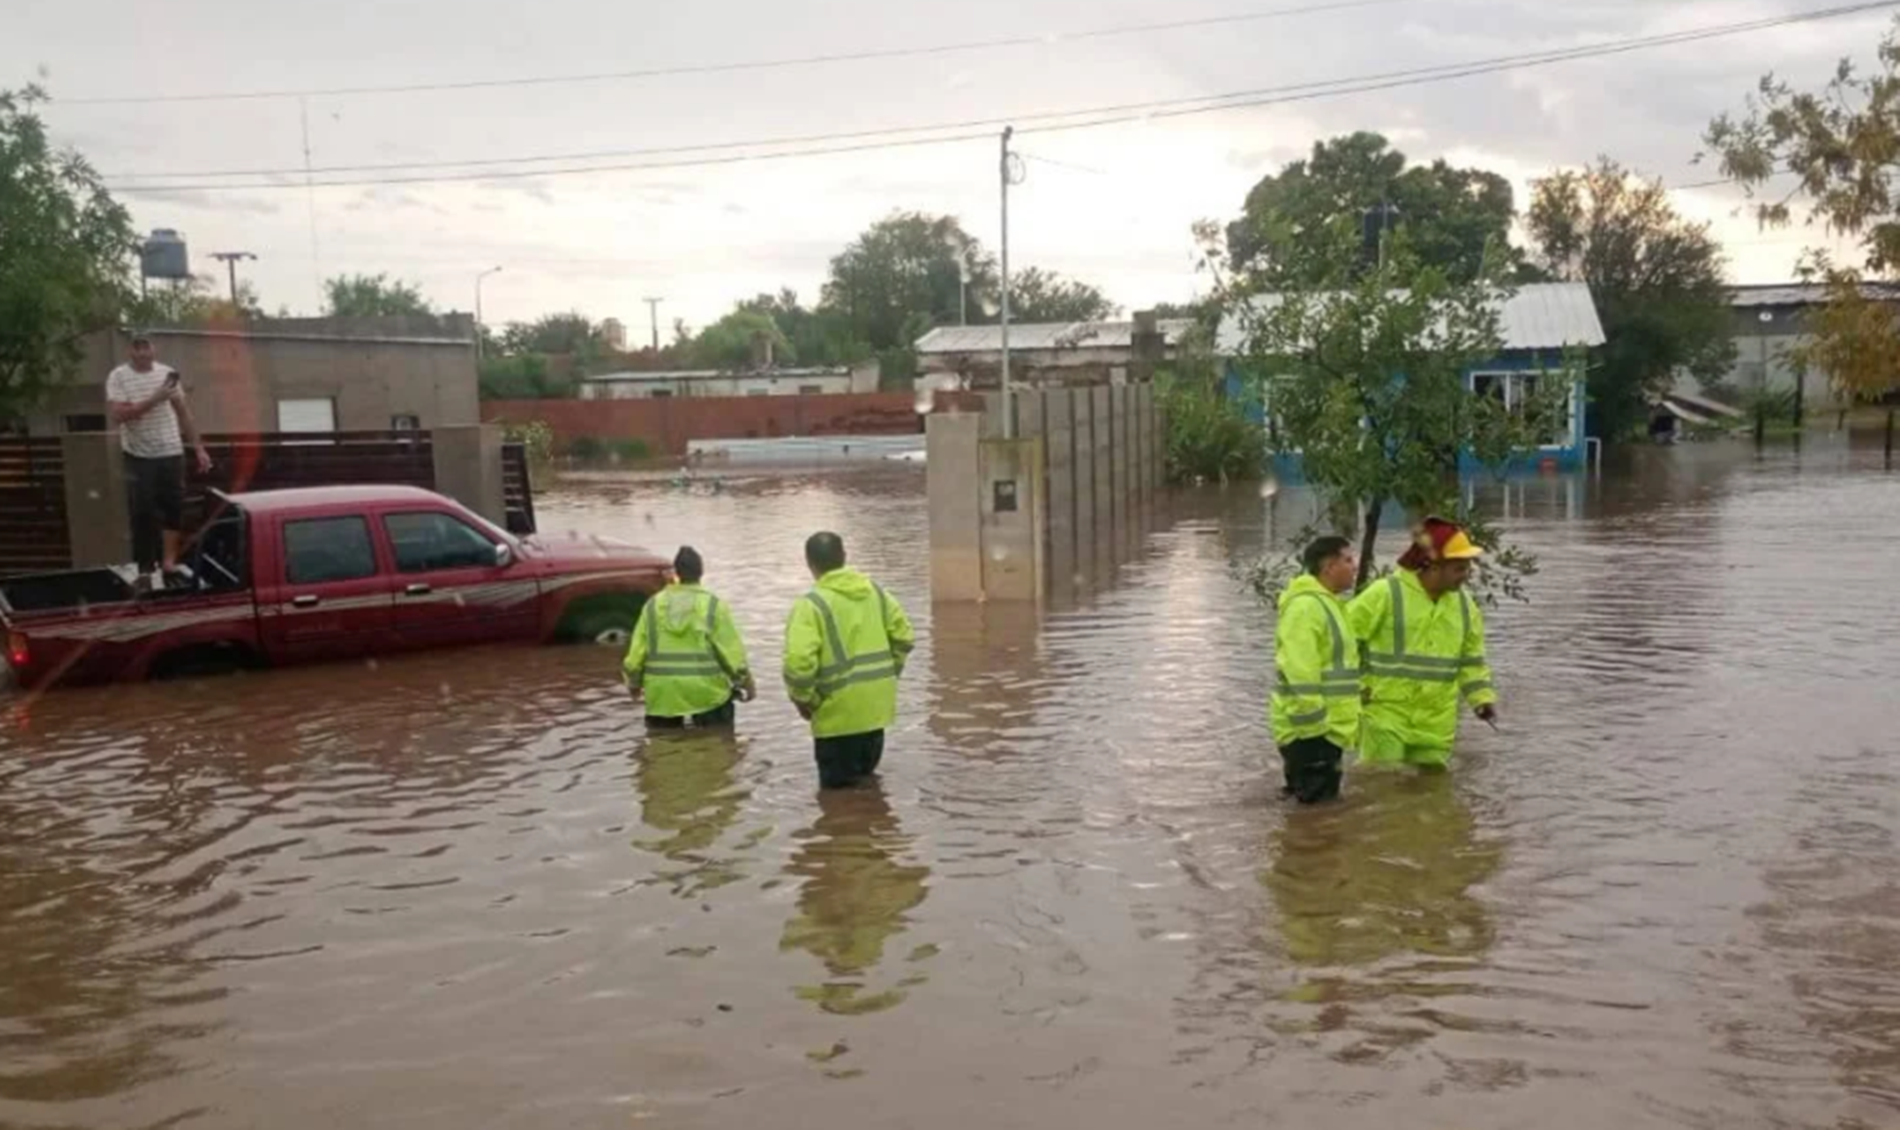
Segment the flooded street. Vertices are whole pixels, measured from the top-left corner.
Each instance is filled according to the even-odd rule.
[[[1900,550],[1900,477],[1880,471],[1880,453],[1811,442],[1804,453],[1716,445],[1642,451],[1601,479],[1550,477],[1478,493],[1544,564],[1527,604],[1491,614],[1491,648],[1503,698],[1501,733],[1468,722],[1450,778],[1352,774],[1343,805],[1294,813],[1282,800],[1265,726],[1272,618],[1238,587],[1234,569],[1307,520],[1300,492],[1200,491],[1168,501],[1117,575],[1041,619],[1017,608],[930,608],[922,470],[737,478],[718,494],[629,478],[566,482],[540,498],[541,524],[700,550],[747,638],[764,692],[730,736],[647,737],[604,652],[484,650],[218,680],[0,699],[0,1125],[12,1127],[984,1127],[1867,1128],[1900,1125],[1900,619],[1890,594]],[[818,797],[808,737],[777,685],[782,617],[809,582],[799,559],[804,535],[827,526],[909,607],[920,633],[878,789]]]

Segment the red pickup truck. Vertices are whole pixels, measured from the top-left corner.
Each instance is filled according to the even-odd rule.
[[[412,487],[340,486],[214,495],[210,516],[189,558],[196,586],[137,593],[125,569],[91,569],[0,579],[0,619],[9,667],[26,687],[144,679],[240,668],[362,658],[410,650],[504,641],[624,643],[643,602],[664,585],[669,563],[633,545],[584,536],[516,538],[446,497]]]

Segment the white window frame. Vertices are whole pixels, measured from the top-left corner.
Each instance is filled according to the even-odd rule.
[[[1477,386],[1478,379],[1487,377],[1498,379],[1504,389],[1506,410],[1516,410],[1522,398],[1522,377],[1535,377],[1540,381],[1551,378],[1566,380],[1570,386],[1566,398],[1567,411],[1559,429],[1564,437],[1562,442],[1538,445],[1538,451],[1558,451],[1567,450],[1575,446],[1576,426],[1578,408],[1576,380],[1573,373],[1563,369],[1476,369],[1467,374],[1467,392],[1474,397],[1478,395]]]
[[[313,437],[308,439],[285,440],[286,444],[312,445],[317,444],[334,444],[334,438],[319,437],[333,437],[337,429],[337,405],[335,397],[317,396],[304,397],[296,396],[277,397],[274,403],[276,429],[279,434]],[[330,426],[328,430],[302,428],[298,429],[286,428],[284,410],[287,405],[312,405],[321,403],[328,405],[328,418]]]

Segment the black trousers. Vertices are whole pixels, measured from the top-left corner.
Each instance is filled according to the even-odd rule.
[[[733,726],[736,717],[735,700],[729,699],[722,706],[687,717],[660,717],[648,714],[645,722],[650,729],[684,729],[690,725],[695,728]]]
[[[124,463],[134,562],[142,573],[156,572],[162,561],[162,535],[164,531],[181,531],[183,524],[184,460],[182,455],[158,458],[144,458],[126,454]]]
[[[860,783],[876,771],[884,749],[885,731],[878,730],[854,735],[814,739],[814,751],[819,773],[821,789],[847,788]]]
[[[1343,750],[1323,737],[1296,740],[1280,748],[1284,768],[1285,794],[1293,796],[1302,804],[1315,804],[1339,797],[1343,774],[1341,764]]]

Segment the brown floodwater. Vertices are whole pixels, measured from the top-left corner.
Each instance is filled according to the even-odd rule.
[[[1880,471],[1878,452],[1820,442],[1759,457],[1742,445],[1643,450],[1601,477],[1546,477],[1475,492],[1544,563],[1527,604],[1492,614],[1492,653],[1504,694],[1502,732],[1468,726],[1449,778],[1356,773],[1340,806],[1295,812],[1280,801],[1264,723],[1272,622],[1236,584],[1234,568],[1301,525],[1311,504],[1298,490],[1191,492],[1161,505],[1129,552],[1044,616],[1006,607],[929,607],[921,471],[735,476],[717,493],[628,476],[566,483],[540,500],[543,523],[702,549],[773,693],[743,711],[736,736],[647,737],[599,650],[483,650],[191,683],[0,698],[0,1125],[12,1127],[945,1127],[1870,1128],[1900,1125],[1900,628],[1891,589],[1900,555],[1900,478]],[[801,539],[821,526],[843,531],[857,560],[910,606],[921,635],[879,788],[820,798],[801,722],[775,692],[781,617],[802,589]]]

